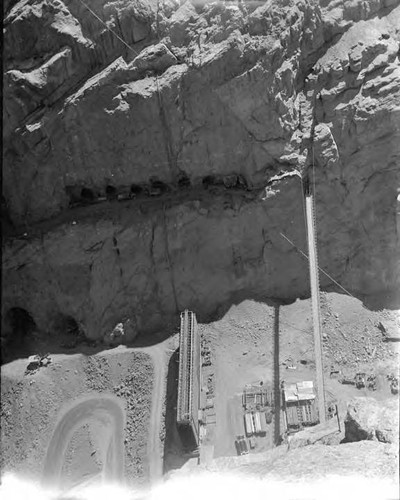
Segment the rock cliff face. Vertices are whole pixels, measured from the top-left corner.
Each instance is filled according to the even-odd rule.
[[[400,1],[394,0],[223,2],[132,0],[64,0],[5,1],[5,42],[3,218],[8,235],[3,248],[3,319],[9,332],[14,322],[10,310],[26,310],[40,330],[53,331],[60,315],[72,317],[89,338],[100,338],[117,323],[129,318],[138,331],[153,332],[167,325],[183,307],[193,307],[204,321],[221,305],[247,296],[289,300],[308,294],[307,263],[279,233],[287,235],[300,249],[306,249],[303,210],[303,178],[315,182],[320,266],[358,296],[389,293],[399,285],[398,236],[396,225],[396,204],[400,149]]]

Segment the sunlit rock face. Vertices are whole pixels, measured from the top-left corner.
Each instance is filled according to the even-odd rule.
[[[396,220],[400,143],[399,1],[307,1],[225,2],[125,0],[109,3],[99,0],[87,1],[90,10],[77,1],[13,1],[5,2],[5,48],[3,210],[8,233],[3,250],[3,312],[15,306],[29,311],[39,329],[49,329],[60,313],[74,317],[89,338],[98,338],[129,317],[139,331],[152,332],[174,322],[177,312],[184,307],[195,308],[205,321],[227,302],[249,297],[290,300],[309,293],[307,262],[280,234],[286,235],[299,249],[306,250],[301,177],[309,176],[315,185],[320,266],[356,295],[388,294],[399,285],[399,248]],[[324,288],[333,283],[323,276]]]

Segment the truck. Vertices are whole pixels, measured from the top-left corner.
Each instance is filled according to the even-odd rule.
[[[243,435],[239,436],[237,436],[237,438],[235,442],[235,444],[238,456],[239,455],[245,455],[249,453],[247,443]]]

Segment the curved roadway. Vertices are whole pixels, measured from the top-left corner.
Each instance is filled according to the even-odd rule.
[[[60,478],[66,451],[69,443],[75,431],[83,425],[94,421],[104,427],[105,432],[103,439],[101,452],[103,467],[102,477],[109,482],[122,482],[124,474],[124,440],[125,412],[123,406],[116,396],[109,395],[90,395],[76,401],[63,413],[54,430],[45,458],[42,481],[45,485],[58,486],[60,482]]]
[[[113,395],[101,394],[91,394],[77,399],[63,411],[54,429],[47,451],[44,463],[42,479],[42,485],[58,487],[60,483],[62,470],[68,445],[77,429],[86,424],[95,423],[101,426],[101,449],[99,450],[103,467],[101,475],[104,481],[122,483],[124,479],[124,444],[125,410],[123,404],[120,399]],[[162,477],[163,469],[163,453],[160,436],[162,425],[162,409],[165,396],[166,364],[167,341],[150,347],[134,350],[145,352],[152,357],[154,371],[151,413],[149,427],[147,452],[148,452],[150,482],[154,483]]]

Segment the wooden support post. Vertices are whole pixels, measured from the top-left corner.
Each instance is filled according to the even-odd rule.
[[[335,405],[336,409],[336,413],[338,425],[339,432],[341,432],[341,430],[340,419],[338,410],[338,406],[337,404]]]

